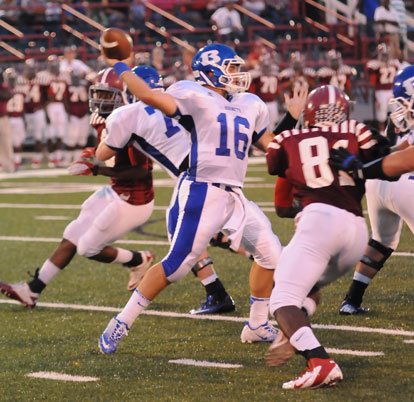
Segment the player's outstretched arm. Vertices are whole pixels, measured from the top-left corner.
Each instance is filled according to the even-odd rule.
[[[130,92],[143,102],[160,110],[165,114],[170,116],[175,114],[177,110],[177,106],[175,100],[171,95],[152,90],[143,80],[133,73],[128,65],[125,61],[121,61],[114,59],[107,59],[104,54],[105,59],[109,66],[112,66],[118,75],[126,84]]]
[[[409,146],[403,150],[391,153],[383,159],[382,165],[382,169],[385,175],[393,177],[394,176],[398,176],[402,174],[407,173],[414,170],[414,146]]]

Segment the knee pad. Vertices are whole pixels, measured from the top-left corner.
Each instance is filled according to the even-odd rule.
[[[89,242],[87,238],[86,240],[84,237],[81,237],[78,242],[77,247],[77,251],[78,255],[88,258],[92,257],[100,253],[101,249],[100,250],[97,246],[96,248],[96,242]]]
[[[197,277],[197,272],[199,271],[208,265],[213,263],[212,259],[209,257],[207,257],[199,261],[193,266],[191,270],[196,277]]]
[[[360,261],[366,265],[378,271],[381,269],[386,261],[391,255],[394,250],[383,245],[379,242],[371,238],[368,243],[369,246],[373,248],[379,252],[383,255],[382,259],[378,261],[373,260],[372,258],[366,255],[363,256]]]

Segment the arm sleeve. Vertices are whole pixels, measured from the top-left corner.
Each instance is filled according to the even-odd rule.
[[[292,117],[288,111],[284,116],[279,122],[273,132],[274,135],[277,135],[284,131],[294,129],[297,123],[297,120]]]
[[[266,130],[268,126],[270,121],[269,116],[269,112],[264,102],[257,97],[257,106],[259,110],[258,114],[256,119],[254,132],[258,134],[254,136],[253,142],[255,142],[263,135]]]
[[[283,177],[285,175],[285,171],[287,167],[287,159],[285,151],[281,143],[283,142],[283,135],[278,135],[269,143],[266,154],[266,157],[268,169],[268,173],[271,175],[278,175]]]
[[[278,177],[276,181],[275,189],[274,194],[274,204],[279,207],[291,207],[293,202],[292,187],[291,182],[286,179],[282,177]]]

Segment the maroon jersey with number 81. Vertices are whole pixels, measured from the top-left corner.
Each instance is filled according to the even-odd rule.
[[[363,181],[355,181],[348,176],[340,176],[338,172],[330,167],[328,163],[330,149],[344,147],[365,162],[375,158],[374,148],[377,142],[372,139],[371,132],[365,125],[354,120],[347,120],[337,125],[285,131],[276,136],[269,145],[267,151],[267,158],[268,170],[270,174],[285,177],[293,184],[293,197],[301,201],[304,207],[312,203],[324,203],[344,209],[357,215],[362,216],[361,200],[365,192],[365,185]]]

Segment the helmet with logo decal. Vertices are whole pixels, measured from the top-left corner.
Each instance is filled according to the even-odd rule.
[[[245,63],[243,59],[237,55],[235,51],[229,46],[221,44],[211,44],[200,49],[195,55],[192,61],[192,70],[196,81],[202,85],[207,85],[211,87],[224,89],[227,93],[232,94],[245,91],[250,87],[251,77],[248,72],[241,72],[240,69]]]
[[[333,125],[341,123],[349,118],[349,98],[343,91],[332,85],[324,85],[313,90],[309,95],[303,113],[305,127],[320,126]]]
[[[410,65],[400,71],[396,76],[393,83],[393,96],[388,103],[396,108],[391,112],[390,117],[396,127],[403,132],[414,129],[414,65]]]
[[[95,83],[89,87],[89,103],[90,111],[99,113],[100,116],[107,117],[112,111],[121,106],[128,104],[126,93],[126,87],[123,82],[118,76],[113,68],[106,68],[98,73]]]

